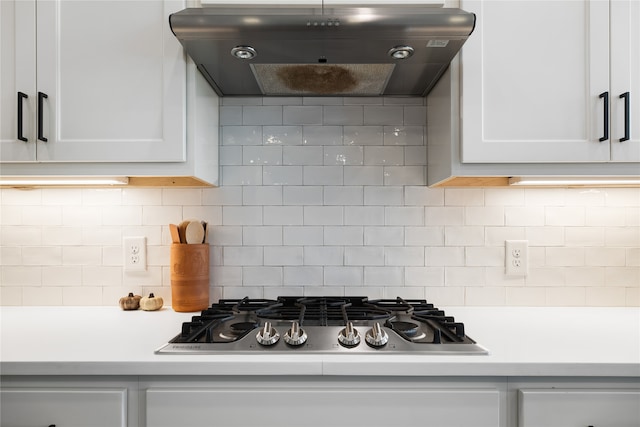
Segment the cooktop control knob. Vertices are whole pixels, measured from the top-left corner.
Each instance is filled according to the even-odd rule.
[[[339,332],[338,339],[340,343],[344,346],[348,347],[352,347],[357,346],[360,342],[360,336],[357,330],[353,326],[352,322],[347,322],[346,326]]]
[[[372,328],[366,333],[365,338],[366,342],[370,345],[374,347],[382,347],[388,343],[389,337],[387,333],[383,330],[377,321]]]
[[[269,346],[275,344],[279,340],[280,336],[276,329],[272,327],[271,322],[265,322],[264,327],[260,330],[256,336],[256,339],[258,343],[265,346]]]
[[[284,337],[284,341],[288,344],[293,346],[297,346],[301,345],[305,343],[307,339],[307,335],[303,329],[301,329],[298,322],[294,321],[290,329],[285,333]]]

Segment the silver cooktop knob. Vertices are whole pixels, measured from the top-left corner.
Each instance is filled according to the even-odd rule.
[[[346,326],[339,332],[338,339],[340,343],[344,346],[350,347],[357,346],[360,342],[360,336],[357,330],[353,326],[352,322],[347,322]]]
[[[290,329],[285,333],[284,337],[284,341],[288,344],[293,346],[297,346],[301,345],[305,343],[307,339],[307,335],[303,329],[301,329],[298,322],[294,321]]]
[[[387,344],[389,337],[387,333],[383,330],[377,321],[372,328],[366,333],[365,338],[367,343],[374,347],[381,347]]]
[[[265,346],[269,346],[275,344],[279,340],[280,336],[276,329],[272,327],[271,322],[265,322],[264,327],[260,330],[256,336],[256,339],[258,343]]]

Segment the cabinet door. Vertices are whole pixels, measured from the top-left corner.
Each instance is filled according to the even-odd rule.
[[[611,0],[611,120],[612,124],[611,135],[611,157],[613,161],[628,162],[640,162],[640,25],[640,2],[636,0]],[[619,141],[625,137],[625,116],[628,116],[629,140]],[[625,103],[625,99],[619,96],[628,92],[628,112]]]
[[[38,1],[37,14],[37,90],[47,95],[44,101],[44,136],[48,142],[38,141],[38,161],[138,162],[151,161],[183,161],[185,157],[185,117],[186,65],[184,55],[180,45],[171,32],[168,23],[168,15],[183,8],[183,0],[147,0],[107,1],[96,0],[66,1]]]
[[[0,6],[0,161],[34,161],[36,156],[35,133],[35,64],[36,55],[35,26],[35,0],[16,1],[12,0],[1,0]],[[22,110],[22,123],[19,131],[18,124],[18,109]],[[18,92],[23,93],[28,98],[18,98]]]
[[[311,426],[324,427],[334,425],[354,427],[397,426],[404,425],[450,427],[494,427],[499,425],[499,394],[497,390],[398,390],[394,389],[366,390],[341,389],[337,390],[289,389],[280,388],[255,390],[190,388],[186,389],[162,388],[151,388],[146,392],[147,412],[147,427],[197,427],[205,425],[278,427],[287,426],[306,427]]]
[[[584,427],[588,426],[601,427],[630,427],[640,425],[640,391],[635,390],[519,390],[519,427]]]
[[[462,0],[461,8],[477,14],[477,27],[461,50],[462,147],[462,163],[588,162],[609,160],[609,142],[598,142],[603,135],[604,117],[604,101],[598,95],[609,90],[609,4],[605,1],[571,0],[544,1],[538,0],[513,1],[497,0]]]
[[[52,389],[44,388],[42,389],[4,389],[0,391],[2,412],[0,417],[0,426],[27,427],[56,425],[62,427],[127,427],[127,389]]]

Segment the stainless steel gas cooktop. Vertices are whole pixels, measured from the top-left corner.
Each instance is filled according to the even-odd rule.
[[[487,350],[466,335],[464,325],[424,300],[398,298],[370,300],[366,297],[285,297],[274,299],[222,299],[183,324],[181,332],[155,352],[161,354],[173,354],[272,353],[363,354],[367,353],[434,354],[488,354]]]

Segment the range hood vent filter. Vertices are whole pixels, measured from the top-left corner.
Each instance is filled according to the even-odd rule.
[[[361,96],[382,95],[395,66],[394,64],[251,64],[251,68],[264,95],[298,96],[331,95],[341,96],[350,95]]]

